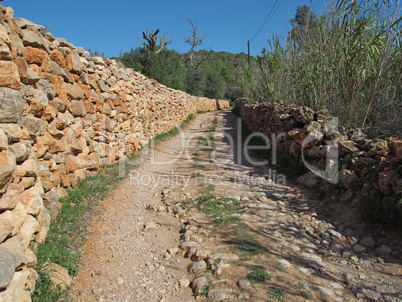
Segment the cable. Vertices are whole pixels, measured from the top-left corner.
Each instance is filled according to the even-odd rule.
[[[250,42],[254,40],[257,36],[265,27],[268,23],[274,14],[270,15],[274,10],[275,9],[275,11],[274,13],[276,12],[283,0],[281,0],[281,1],[277,7],[276,8],[274,7],[278,4],[279,0],[276,0],[275,4],[274,5],[271,9],[264,21],[253,37],[250,41]]]

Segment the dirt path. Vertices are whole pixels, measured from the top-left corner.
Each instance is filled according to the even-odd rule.
[[[153,156],[148,156],[138,169],[101,203],[99,213],[94,219],[90,228],[91,235],[83,250],[83,264],[75,281],[71,296],[74,301],[198,301],[244,301],[402,301],[401,265],[351,249],[357,239],[352,226],[335,223],[320,214],[319,203],[308,198],[297,188],[286,185],[286,177],[274,171],[247,165],[243,154],[237,151],[236,117],[226,112],[201,114],[179,135],[158,145]],[[193,138],[187,147],[182,144],[183,138]],[[152,158],[165,165],[152,164]],[[369,250],[370,240],[366,243]]]

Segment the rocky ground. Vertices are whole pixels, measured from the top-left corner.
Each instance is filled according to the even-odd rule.
[[[324,204],[290,182],[276,171],[247,165],[242,153],[237,153],[236,119],[230,112],[200,114],[181,134],[157,145],[155,152],[145,152],[142,163],[99,207],[99,212],[93,219],[90,229],[90,236],[83,249],[84,254],[81,268],[70,294],[71,299],[75,301],[245,301],[402,301],[402,277],[401,254],[392,238],[381,238],[360,232],[365,226],[357,226],[341,217],[331,217]]]

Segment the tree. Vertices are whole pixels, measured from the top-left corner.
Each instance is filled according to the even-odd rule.
[[[146,42],[143,43],[143,47],[147,49],[156,54],[162,51],[165,47],[166,46],[171,43],[171,40],[166,38],[166,32],[159,40],[159,47],[157,44],[157,36],[160,31],[160,29],[158,29],[152,32],[149,32],[148,27],[144,33],[144,31],[142,32],[143,36],[143,37]]]
[[[197,48],[203,44],[206,34],[207,33],[201,34],[197,32],[197,28],[198,24],[193,22],[191,18],[186,18],[189,23],[191,27],[190,34],[191,32],[190,36],[186,36],[184,39],[184,42],[190,45],[190,51],[187,53],[185,62],[193,69],[198,69],[204,61],[208,59],[209,55],[209,51],[208,51],[201,53],[200,52],[196,53],[195,52],[196,48]]]
[[[312,34],[313,30],[317,28],[318,24],[317,21],[317,16],[315,12],[311,11],[309,5],[297,6],[295,18],[290,20],[290,23],[293,28],[290,30],[288,39],[295,41],[299,46],[301,41],[307,34]]]

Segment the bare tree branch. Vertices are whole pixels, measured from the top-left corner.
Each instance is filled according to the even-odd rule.
[[[188,36],[184,37],[184,42],[190,45],[190,50],[187,55],[186,61],[189,65],[191,67],[194,69],[198,69],[203,62],[208,59],[210,55],[209,51],[212,49],[210,47],[209,50],[204,53],[200,54],[198,52],[198,56],[195,52],[196,48],[202,45],[204,41],[206,34],[207,33],[201,34],[197,32],[197,28],[198,24],[193,22],[191,18],[186,18],[189,23],[191,27],[190,32],[190,36]]]
[[[158,53],[169,44],[171,43],[171,39],[166,38],[166,34],[165,34],[160,38],[159,42],[159,46],[158,47],[157,40],[157,36],[160,31],[159,29],[156,30],[150,33],[148,28],[147,27],[145,32],[142,32],[143,36],[143,38],[146,42],[143,43],[143,46],[151,51],[155,53]]]

